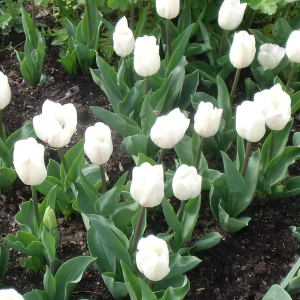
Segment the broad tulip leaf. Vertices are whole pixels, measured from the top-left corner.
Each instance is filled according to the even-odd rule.
[[[181,223],[179,221],[177,215],[176,215],[172,206],[167,200],[165,197],[162,201],[163,212],[169,227],[172,228],[173,231],[179,233],[179,234],[183,232],[183,227]]]
[[[37,270],[43,270],[44,266],[44,263],[42,262],[42,258],[37,256],[30,256],[26,258],[22,257],[20,257],[20,265],[22,268],[31,270],[35,272],[36,274]]]
[[[142,299],[147,300],[157,300],[157,297],[156,296],[152,291],[148,285],[145,281],[139,278],[139,280],[138,278],[141,287],[142,295]]]
[[[50,176],[57,178],[59,180],[61,180],[60,175],[60,167],[59,163],[54,160],[50,159],[49,158],[49,163],[47,167],[47,175]]]
[[[55,258],[56,251],[55,244],[55,237],[51,234],[50,234],[46,228],[47,227],[44,227],[41,236],[41,240],[44,247],[48,256],[50,262],[54,262]]]
[[[244,139],[238,135],[237,140],[237,154],[236,167],[240,172],[242,169],[243,163],[245,158],[245,154]]]
[[[297,276],[291,279],[289,283],[285,289],[289,294],[289,295],[293,295],[299,291],[300,289],[300,275]]]
[[[292,300],[292,298],[290,296],[281,286],[277,285],[272,285],[272,286],[270,289],[263,298],[262,300]]]
[[[100,169],[99,165],[91,164],[84,164],[81,169],[82,174],[86,180],[90,183],[91,183],[94,188],[95,193],[96,192],[101,189],[102,185],[102,181],[101,176]],[[80,183],[82,183],[82,179],[79,179],[82,177],[80,177],[76,180]],[[106,175],[106,180],[108,181],[109,179]]]
[[[290,26],[288,21],[284,18],[278,18],[274,24],[272,31],[275,42],[277,44],[284,47],[286,44],[287,39],[290,35],[292,33],[292,29]]]
[[[296,263],[285,278],[281,285],[281,286],[284,290],[295,275],[297,273],[298,273],[300,265],[300,259],[298,259]]]
[[[44,293],[46,292],[35,290],[32,291],[28,293],[27,293],[23,296],[25,300],[47,300],[47,296]]]
[[[47,300],[55,300],[56,285],[56,281],[53,275],[52,275],[50,270],[48,266],[46,266],[46,274],[45,272],[43,281],[45,290],[47,296]]]
[[[205,190],[210,190],[212,185],[217,186],[221,186],[225,184],[226,184],[226,179],[224,173],[220,173],[219,171],[212,169],[207,169],[200,173],[200,174],[202,177],[202,189]],[[204,160],[202,158],[200,162]],[[200,169],[201,171],[201,167],[200,165]]]
[[[182,164],[185,164],[191,166],[195,165],[194,164],[194,161],[192,153],[192,138],[191,138],[186,135],[185,135],[181,141],[175,145],[174,150],[175,148],[176,153],[180,160],[181,165]]]
[[[148,5],[144,7],[142,12],[140,16],[139,17],[138,22],[135,29],[134,34],[134,38],[137,39],[137,38],[142,36],[142,32],[143,32],[146,21],[148,16],[147,14],[150,6]]]
[[[300,176],[296,176],[284,182],[284,185],[285,189],[283,197],[285,198],[293,196],[300,194]]]
[[[4,276],[8,265],[9,259],[9,253],[7,249],[7,248],[0,244],[0,282]]]
[[[127,296],[128,295],[128,291],[125,283],[120,281],[122,280],[121,279],[117,274],[109,272],[106,272],[101,275],[106,286],[110,291],[115,300],[120,300]]]
[[[292,110],[291,115],[293,116],[300,108],[300,91],[297,92],[291,95],[291,104]]]
[[[220,223],[219,214],[219,207],[220,199],[228,199],[230,195],[229,190],[229,188],[225,185],[220,186],[216,186],[216,188],[213,184],[211,187],[210,194],[210,205],[214,216],[216,220]]]
[[[17,178],[17,174],[15,170],[14,169],[2,167],[1,169],[0,167],[0,188],[4,189],[7,193],[9,193],[11,189],[12,184],[14,183]]]
[[[34,234],[35,234],[34,221],[35,216],[33,204],[32,200],[31,200],[20,204],[20,210],[17,214],[15,218],[15,219],[19,226],[22,231],[27,232]]]
[[[137,167],[141,166],[144,162],[147,162],[151,164],[152,166],[156,165],[156,162],[152,159],[143,154],[139,153],[138,156],[139,157],[133,156],[133,159]]]
[[[232,112],[230,100],[228,90],[224,81],[221,77],[218,76],[217,78],[218,96],[218,108],[222,108],[223,109],[223,113],[222,116],[227,123],[231,121],[230,120],[232,116]]]
[[[218,107],[219,106],[217,100],[213,97],[205,93],[201,92],[198,92],[193,95],[192,96],[192,104],[195,110],[197,111],[198,106],[201,101],[207,103],[212,103],[214,107]]]
[[[129,267],[125,262],[121,261],[121,265],[123,274],[125,281],[131,300],[138,300],[143,299],[142,297],[142,293],[140,283],[136,276],[134,275]]]

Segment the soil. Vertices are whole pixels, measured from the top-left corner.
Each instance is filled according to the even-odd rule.
[[[190,300],[260,300],[272,284],[281,283],[298,258],[300,247],[289,228],[291,225],[300,226],[299,197],[294,197],[282,200],[264,199],[255,198],[252,204],[243,214],[252,218],[248,226],[236,234],[230,235],[223,231],[213,217],[209,204],[209,194],[203,191],[201,212],[191,242],[195,242],[207,232],[218,231],[223,237],[219,245],[197,254],[202,261],[195,269],[186,274],[191,282],[191,288],[185,299]],[[14,50],[22,50],[25,38],[23,34],[12,34],[1,39],[0,49],[4,49],[11,41],[14,49],[0,51],[0,69],[8,76],[12,91],[12,103],[4,109],[4,122],[8,136],[24,124],[31,121],[34,116],[41,113],[42,104],[47,99],[63,103],[73,103],[78,110],[78,124],[77,131],[69,145],[62,150],[66,151],[84,137],[85,128],[99,121],[90,110],[90,106],[99,106],[110,111],[111,107],[106,97],[90,76],[68,75],[58,61],[58,48],[50,45],[51,41],[47,40],[47,55],[45,59],[44,72],[53,79],[41,87],[31,87],[24,84]],[[65,261],[80,255],[89,255],[85,229],[80,216],[75,214],[69,220],[58,216],[58,228],[61,233],[61,241],[57,253],[59,258]],[[23,269],[19,264],[20,254],[9,248],[10,256],[10,263],[5,277],[0,284],[0,288],[14,288],[23,294],[35,289],[43,289],[42,274]],[[1,228],[0,243],[4,244],[3,239],[8,233],[15,234],[18,229],[14,219],[20,204],[30,198],[30,190],[17,180],[13,187],[11,194],[3,194],[0,203],[0,220]],[[103,282],[96,268],[92,266],[75,289],[72,299],[113,299]],[[133,165],[131,158],[121,152],[119,148],[122,138],[113,132],[114,154],[104,168],[110,178],[109,187],[126,171],[132,169]],[[164,232],[168,229],[161,210],[150,211],[147,234],[152,233]],[[58,160],[58,155],[55,150],[46,145],[46,162],[49,157]],[[299,163],[296,162],[291,169],[291,175],[299,175]],[[299,293],[291,298],[295,300],[300,298]],[[300,127],[297,120],[293,131]],[[171,155],[169,162],[174,161]],[[177,208],[179,203],[174,203]]]

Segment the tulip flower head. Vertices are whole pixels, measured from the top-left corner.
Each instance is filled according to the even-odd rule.
[[[113,35],[114,49],[117,54],[121,57],[124,57],[128,55],[133,52],[135,44],[135,40],[132,31],[128,26],[128,22],[125,16],[124,17],[120,19],[116,25],[114,34]]]
[[[260,49],[258,55],[258,60],[261,65],[266,67],[270,69],[271,70],[275,69],[277,67],[284,57],[285,53],[285,49],[277,45],[273,44],[264,44],[260,46]]]
[[[175,18],[179,14],[180,6],[180,0],[156,0],[156,9],[159,16],[166,19],[171,19]]]
[[[261,92],[256,93],[254,97],[254,101],[261,109],[266,123],[270,129],[275,130],[282,130],[287,124],[291,117],[291,98],[287,93],[283,91],[281,86],[279,83],[270,89],[266,89]]]
[[[44,146],[40,144],[33,138],[29,138],[26,140],[20,140],[15,143],[13,155],[13,160],[15,169],[19,177],[24,184],[34,186],[41,184],[45,180],[47,173],[44,161]]]
[[[150,76],[158,72],[160,65],[159,47],[156,43],[156,38],[153,36],[145,36],[137,38],[135,45],[134,56],[134,68],[137,74],[144,77]]]
[[[3,300],[24,300],[24,299],[18,292],[13,289],[4,289],[0,290],[0,299]]]
[[[219,13],[218,22],[220,27],[226,30],[234,30],[239,26],[242,21],[247,4],[245,3],[240,4],[240,0],[224,0],[219,11]]]
[[[57,227],[57,223],[55,214],[53,210],[48,206],[44,214],[43,221],[44,226],[49,230],[53,230]]]
[[[146,238],[142,238],[139,240],[137,248],[136,261],[137,266],[140,272],[144,274],[149,280],[154,281],[158,281],[162,279],[168,275],[170,271],[169,264],[169,253],[168,249],[167,244],[164,240],[151,235]]]
[[[84,150],[91,162],[98,165],[102,165],[106,163],[109,159],[113,151],[113,145],[111,135],[111,131],[109,127],[103,123],[99,122],[94,125],[95,126],[88,127],[85,133],[85,137]]]
[[[290,35],[287,41],[286,47],[285,52],[286,50],[286,54],[290,61],[296,63],[300,63],[300,30],[294,30]]]
[[[202,178],[201,176],[197,174],[197,171],[195,167],[190,167],[184,164],[177,169],[173,178],[172,186],[174,194],[174,196],[178,199],[182,201],[195,198],[200,195],[202,182]]]
[[[254,35],[250,35],[245,31],[241,31],[237,33],[235,33],[232,45],[231,46],[229,57],[231,62],[235,68],[239,69],[247,67],[251,64],[255,56],[256,49],[255,46],[255,40]]]
[[[265,132],[265,123],[263,115],[261,110],[257,103],[250,101],[245,101],[237,107],[236,114],[236,128],[237,132],[242,138],[247,140],[251,142],[257,142],[264,136]]]
[[[5,108],[10,102],[11,98],[11,90],[9,85],[7,76],[5,76],[0,70],[0,108],[1,110]]]
[[[190,123],[190,119],[186,118],[184,114],[180,112],[179,108],[175,108],[177,109],[172,110],[168,115],[159,117],[157,118],[155,123],[151,129],[150,135],[152,140],[155,144],[161,148],[166,149],[170,149],[174,147],[183,137]]]
[[[69,103],[69,104],[62,105],[58,103],[55,103],[49,100],[46,100],[43,105],[42,110],[42,114],[34,117],[33,122],[34,129],[38,138],[47,143],[51,146],[57,148],[63,147],[69,143],[73,134],[76,132],[77,120],[77,113],[76,109],[74,105]]]
[[[219,128],[223,109],[221,109],[213,108],[213,104],[209,102],[206,103],[201,101],[199,105],[196,113],[194,118],[195,122],[194,127],[195,131],[201,136],[206,138],[207,137],[214,136],[217,132]]]
[[[164,196],[164,186],[163,169],[162,165],[157,165],[153,166],[146,162],[139,167],[134,167],[132,174],[132,181],[130,189],[130,193],[132,198],[139,203],[142,207],[152,207],[156,206],[160,204]]]

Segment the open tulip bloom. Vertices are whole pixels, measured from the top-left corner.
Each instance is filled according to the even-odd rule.
[[[0,299],[3,300],[24,300],[24,299],[21,294],[20,294],[16,291],[13,289],[4,289],[0,290]]]
[[[2,110],[10,103],[11,97],[11,90],[9,85],[7,76],[5,76],[0,70],[0,136],[1,140],[3,138],[2,133],[3,135],[2,122]]]
[[[275,69],[279,64],[281,62],[285,55],[285,49],[275,44],[264,44],[260,46],[260,49],[258,55],[258,60],[261,65],[270,69],[271,70]]]

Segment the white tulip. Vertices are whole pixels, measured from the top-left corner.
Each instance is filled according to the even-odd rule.
[[[17,173],[22,182],[27,185],[35,186],[40,184],[44,181],[47,176],[47,173],[44,161],[44,146],[40,144],[33,138],[29,138],[26,140],[20,140],[15,143],[13,155],[14,166]]]
[[[206,138],[207,137],[214,136],[217,132],[219,128],[223,109],[221,109],[213,108],[213,104],[209,102],[206,103],[201,101],[199,105],[196,113],[194,119],[195,120],[194,127],[195,131],[201,136]]]
[[[260,49],[258,55],[258,60],[261,65],[270,69],[271,70],[275,69],[277,67],[284,57],[285,53],[285,49],[275,44],[264,44],[260,46]]]
[[[178,199],[182,201],[195,198],[200,195],[202,183],[202,178],[201,176],[197,174],[197,171],[195,167],[190,167],[184,164],[177,169],[173,178],[172,185],[174,196]]]
[[[254,97],[254,102],[258,104],[261,109],[265,119],[265,122],[271,130],[282,130],[287,124],[291,117],[291,98],[287,93],[283,91],[281,86],[279,83],[270,89],[266,89],[261,92],[256,93]]]
[[[114,49],[117,54],[121,57],[124,57],[128,55],[133,52],[135,44],[135,40],[132,31],[128,26],[128,22],[125,16],[124,17],[120,19],[116,25],[114,34],[113,35]]]
[[[168,249],[167,244],[164,240],[151,235],[146,238],[142,238],[139,240],[137,248],[136,261],[137,266],[140,272],[144,274],[146,278],[152,281],[158,281],[162,279],[168,275],[170,271],[169,264],[169,253]]]
[[[255,56],[256,49],[255,46],[255,39],[254,35],[250,35],[245,31],[240,31],[234,35],[233,43],[232,43],[229,56],[230,56],[230,60],[234,67],[238,69],[244,68],[249,66],[252,62]]]
[[[133,199],[138,202],[141,206],[146,207],[152,207],[156,206],[160,204],[164,196],[164,182],[163,175],[164,177],[163,169],[162,165],[157,165],[153,166],[146,162],[139,167],[134,167],[132,174],[132,181],[130,189],[130,193]]]
[[[0,70],[0,110],[4,109],[10,102],[11,98],[11,90],[9,85],[7,76],[5,76]]]
[[[264,136],[265,132],[265,123],[263,115],[261,110],[257,103],[250,101],[245,101],[237,107],[236,114],[236,128],[237,132],[242,138],[247,140],[251,142],[257,142]]]
[[[156,0],[156,9],[159,16],[166,19],[171,19],[175,18],[179,14],[180,6],[180,0]]]
[[[76,132],[77,120],[77,112],[75,106],[72,104],[66,104],[62,106],[61,104],[46,100],[43,105],[42,110],[42,114],[34,117],[33,120],[33,125],[37,136],[43,141],[47,143],[51,146],[57,148],[63,147],[69,143],[73,134]]]
[[[156,38],[153,36],[145,36],[137,38],[135,45],[134,56],[134,68],[137,74],[144,77],[150,76],[158,72],[160,65],[159,47],[156,43]]]
[[[0,290],[0,299],[3,300],[24,300],[24,299],[18,292],[13,289],[4,289]]]
[[[290,35],[287,41],[286,47],[285,52],[286,50],[286,54],[290,61],[294,62],[295,63],[300,63],[300,30],[294,30]]]
[[[247,4],[248,3],[240,3],[240,0],[224,0],[219,11],[219,13],[218,22],[220,27],[226,30],[233,30],[237,28],[240,24],[242,21]]]
[[[152,140],[155,144],[161,148],[166,149],[170,149],[174,147],[183,137],[190,123],[190,119],[186,118],[184,114],[180,112],[179,108],[175,108],[177,109],[172,110],[168,115],[159,117],[157,118],[155,123],[151,129],[150,135]]]
[[[111,132],[110,128],[106,125],[98,121],[94,126],[88,127],[85,133],[85,137],[84,150],[91,162],[98,165],[102,165],[106,163],[109,159],[113,151],[113,145],[111,136]]]

